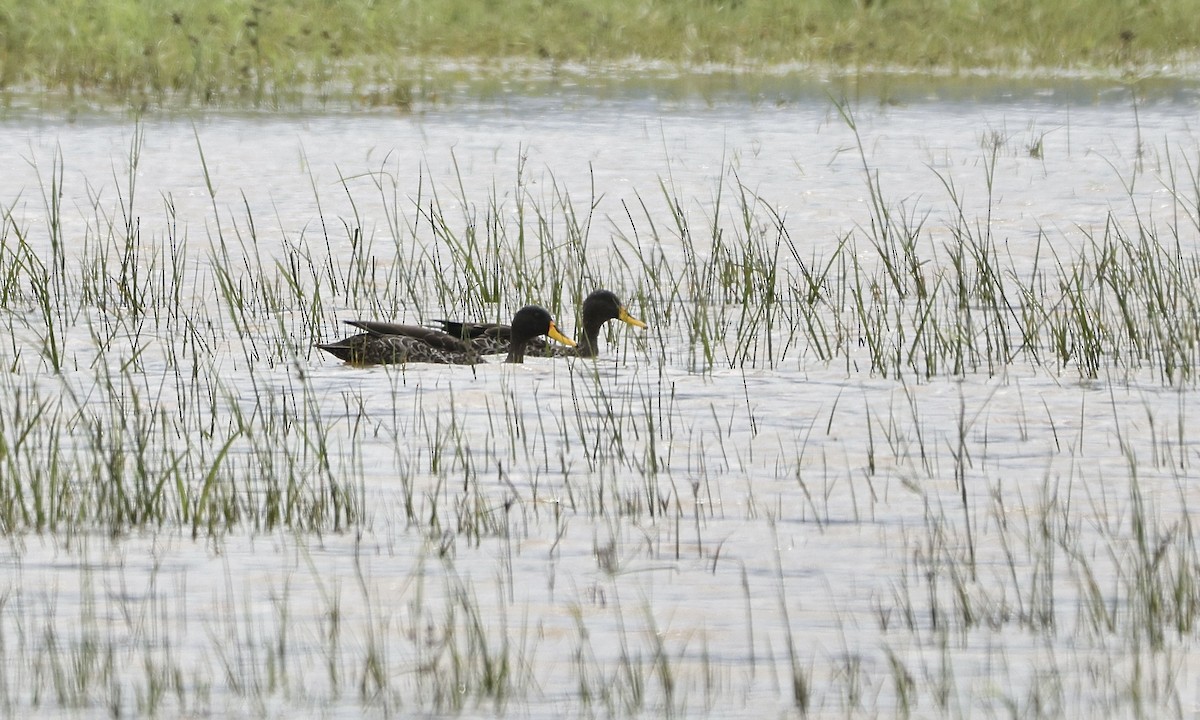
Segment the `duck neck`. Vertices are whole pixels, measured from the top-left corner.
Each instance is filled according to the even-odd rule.
[[[509,352],[506,358],[505,362],[510,363],[523,363],[524,359],[527,341],[523,340],[519,341],[514,338],[510,344],[509,348]]]
[[[585,323],[583,329],[578,338],[575,350],[575,354],[580,357],[596,357],[598,354],[598,341],[600,329],[600,324]]]

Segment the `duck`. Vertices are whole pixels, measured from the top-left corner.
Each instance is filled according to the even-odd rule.
[[[532,355],[547,355],[555,357],[572,356],[594,358],[599,355],[599,334],[602,326],[609,320],[619,320],[636,328],[647,328],[646,323],[631,316],[616,294],[608,290],[600,289],[589,294],[582,304],[582,319],[577,342],[564,347],[550,346],[539,338],[530,341],[527,351]],[[471,341],[483,354],[501,354],[509,351],[513,328],[504,324],[446,320],[433,320],[433,326],[453,337]]]
[[[458,337],[429,327],[368,320],[349,320],[345,323],[365,332],[331,343],[319,343],[316,347],[354,365],[367,365],[421,362],[426,363],[472,365],[483,361],[484,355],[496,353],[485,352],[485,345],[470,338]],[[558,330],[550,313],[542,307],[531,305],[522,308],[515,313],[510,327],[506,363],[522,363],[530,342],[543,335],[569,346],[575,346],[574,342]]]

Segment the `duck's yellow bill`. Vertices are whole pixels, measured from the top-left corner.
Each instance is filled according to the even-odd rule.
[[[631,316],[623,306],[619,310],[618,319],[634,327],[644,328],[648,327],[646,323]]]
[[[551,322],[549,329],[547,333],[548,337],[568,346],[575,346],[576,343],[562,334],[557,328],[555,324]]]

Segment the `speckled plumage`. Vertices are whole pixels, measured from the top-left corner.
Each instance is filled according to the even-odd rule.
[[[421,326],[372,321],[354,320],[345,323],[366,331],[332,343],[317,344],[317,347],[349,363],[362,365],[403,363],[474,364],[482,361],[485,354],[493,354],[486,338],[480,339],[454,337],[444,332]],[[526,306],[516,313],[508,334],[506,362],[522,363],[530,341],[539,336],[546,335],[568,345],[575,344],[558,331],[548,311],[536,306]]]
[[[582,317],[577,344],[573,347],[552,346],[539,338],[531,339],[525,351],[532,355],[560,357],[568,356],[595,357],[599,354],[599,332],[606,321],[616,319],[635,327],[646,328],[645,323],[631,316],[615,294],[606,290],[596,290],[583,301]],[[481,354],[500,354],[509,352],[512,326],[494,323],[482,323],[448,320],[435,320],[436,324],[448,335],[472,342]]]

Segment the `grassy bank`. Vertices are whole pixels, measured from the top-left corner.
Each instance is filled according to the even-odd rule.
[[[585,64],[639,59],[686,65],[716,63],[752,68],[767,64],[796,63],[848,68],[893,67],[923,70],[1054,68],[1131,71],[1192,59],[1200,42],[1200,17],[1190,0],[1166,0],[1151,4],[1121,0],[1087,3],[1071,0],[978,3],[965,0],[702,0],[525,0],[501,4],[448,0],[427,3],[301,0],[267,4],[250,0],[128,0],[33,3],[0,0],[0,87],[96,94],[137,102],[184,98],[196,102],[270,103],[307,93],[365,96],[375,102],[404,106],[415,98],[438,93],[449,80],[427,69],[445,59],[468,59],[490,68],[496,59]]]

